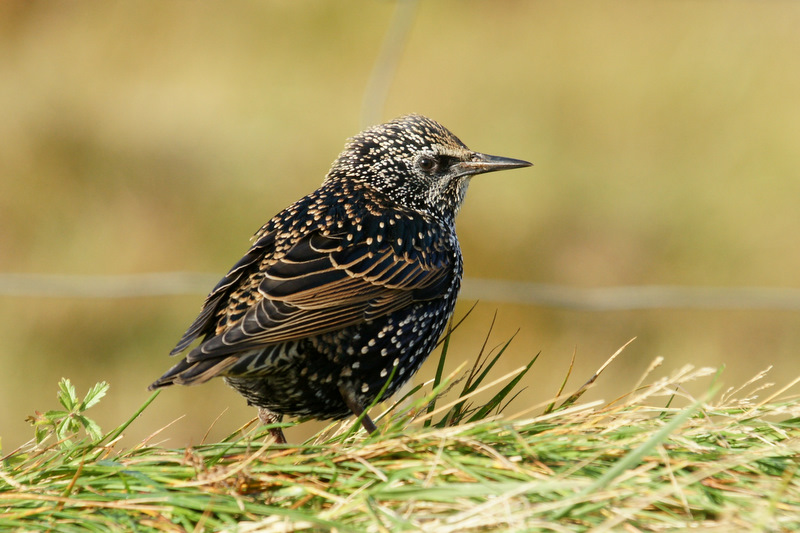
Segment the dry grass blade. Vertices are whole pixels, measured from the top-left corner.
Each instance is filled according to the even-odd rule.
[[[608,358],[587,382],[565,400],[559,408],[567,407],[575,403],[592,385],[606,368],[622,353],[625,348],[633,342],[636,338],[634,337],[627,342]]]

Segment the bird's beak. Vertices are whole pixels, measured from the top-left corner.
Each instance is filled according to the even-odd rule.
[[[454,165],[458,170],[458,175],[474,175],[491,172],[511,169],[532,166],[532,163],[522,160],[490,155],[476,152],[473,152],[469,161],[462,161]]]

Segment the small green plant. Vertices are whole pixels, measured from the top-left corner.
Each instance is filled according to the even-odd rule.
[[[103,437],[102,430],[96,422],[84,415],[85,411],[98,403],[108,390],[109,386],[105,381],[97,383],[89,389],[83,400],[79,401],[75,388],[69,379],[63,377],[59,383],[58,400],[65,410],[51,410],[44,413],[36,411],[34,415],[27,417],[35,429],[35,440],[39,445],[52,435],[64,446],[72,446],[71,440],[83,429],[92,442],[99,442]]]

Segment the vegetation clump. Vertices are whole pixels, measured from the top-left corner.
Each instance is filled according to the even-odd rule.
[[[108,389],[100,383],[81,402],[68,381],[61,382],[59,397],[65,410],[35,415],[36,438],[27,446],[4,455],[0,464],[0,529],[32,531],[185,531],[226,530],[246,532],[305,530],[366,531],[473,531],[489,529],[560,531],[609,530],[656,531],[695,527],[718,531],[749,530],[783,531],[800,528],[800,400],[785,393],[800,379],[759,400],[768,389],[762,373],[738,389],[719,393],[713,384],[700,399],[683,392],[687,383],[715,375],[713,370],[686,367],[668,377],[658,378],[611,403],[577,401],[595,377],[573,394],[510,415],[500,413],[513,396],[514,386],[530,365],[490,383],[484,382],[499,354],[481,359],[463,380],[439,377],[423,395],[418,387],[379,416],[380,435],[367,436],[353,421],[334,424],[302,445],[276,445],[267,428],[243,428],[222,441],[184,449],[169,449],[149,444],[152,437],[127,450],[115,448],[121,433],[156,398],[156,392],[127,422],[104,435],[85,413]],[[470,401],[488,388],[500,389],[491,400],[475,407]],[[460,387],[460,394],[451,402],[441,393]]]

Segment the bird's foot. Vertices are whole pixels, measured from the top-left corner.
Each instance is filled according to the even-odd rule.
[[[369,434],[373,434],[377,433],[377,427],[371,419],[368,414],[364,413],[364,409],[356,399],[352,391],[344,385],[340,385],[339,390],[346,404],[355,415],[356,417],[363,416],[362,421],[362,425]]]
[[[284,416],[273,412],[265,408],[258,407],[258,417],[262,424],[267,425],[281,422],[283,417]],[[270,428],[269,432],[275,439],[276,444],[286,444],[287,441],[281,428]]]

